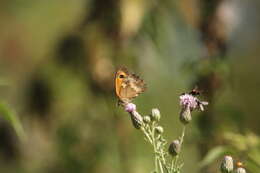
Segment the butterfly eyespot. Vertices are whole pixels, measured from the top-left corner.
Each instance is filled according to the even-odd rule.
[[[120,76],[119,74],[119,78],[124,78],[125,76],[121,74]]]

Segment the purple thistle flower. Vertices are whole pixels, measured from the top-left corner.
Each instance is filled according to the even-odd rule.
[[[136,129],[140,129],[143,123],[143,118],[136,110],[136,105],[132,103],[128,103],[124,105],[124,107],[125,111],[129,113],[132,121],[133,125]]]
[[[204,111],[204,107],[202,106],[208,105],[208,102],[204,101],[201,101],[196,97],[190,94],[184,93],[186,94],[181,95],[180,98],[180,105],[183,107],[181,108],[190,109],[190,111],[194,110],[195,109],[199,109],[200,111]]]
[[[129,103],[124,106],[126,107],[124,107],[126,112],[133,113],[131,112],[136,111],[136,105],[132,103]]]
[[[192,95],[188,94],[184,94],[180,96],[180,104],[183,108],[187,107],[191,109],[192,110],[198,107],[198,105],[197,98]]]

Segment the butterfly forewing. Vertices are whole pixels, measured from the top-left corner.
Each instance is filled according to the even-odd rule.
[[[129,74],[126,68],[122,68],[117,71],[116,76],[115,82],[116,88],[116,93],[118,97],[121,102],[128,103],[130,102],[141,93],[145,91],[146,87],[146,85],[143,80],[139,78],[140,77],[134,74]]]

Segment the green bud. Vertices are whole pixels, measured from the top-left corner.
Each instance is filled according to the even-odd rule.
[[[144,116],[143,119],[144,123],[148,124],[152,121],[151,120],[150,116]]]
[[[140,129],[143,123],[143,119],[141,115],[136,111],[132,111],[134,112],[130,112],[130,116],[132,121],[133,126],[137,129]]]
[[[181,145],[179,140],[174,140],[174,142],[173,140],[169,146],[168,151],[170,155],[175,156],[179,154],[181,149]]]
[[[153,121],[157,121],[158,122],[159,121],[161,117],[159,109],[155,108],[152,109],[151,118]]]
[[[180,121],[185,125],[189,123],[192,119],[190,108],[187,106],[185,107],[183,107],[180,113]]]
[[[164,130],[163,127],[159,126],[155,127],[155,129],[156,133],[161,134],[165,131]]]
[[[235,172],[238,173],[246,173],[246,170],[244,168],[240,167],[238,168],[237,168]]]
[[[222,168],[220,168],[222,173],[231,173],[233,170],[233,166],[234,168],[233,163],[233,158],[230,156],[225,156],[223,160],[222,159],[221,167]]]

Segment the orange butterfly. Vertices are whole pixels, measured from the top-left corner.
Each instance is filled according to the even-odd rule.
[[[236,161],[236,166],[239,168],[240,167],[244,168],[244,164],[242,162],[238,161],[237,163]]]
[[[118,69],[115,75],[115,88],[116,94],[119,99],[119,100],[118,104],[120,104],[124,105],[131,102],[134,98],[138,96],[138,95],[146,90],[146,85],[143,80],[138,77],[137,75],[129,73],[127,69],[123,67],[123,68]]]

